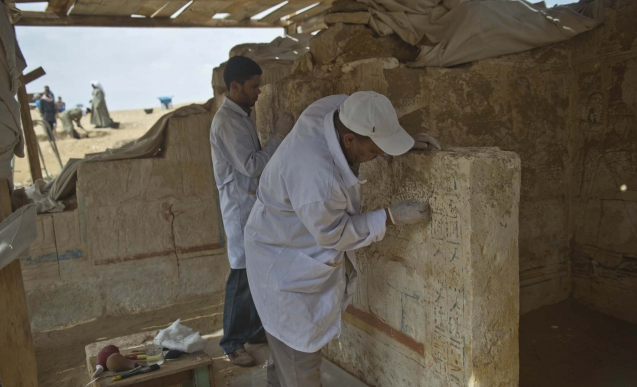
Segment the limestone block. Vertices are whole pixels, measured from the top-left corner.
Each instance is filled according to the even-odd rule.
[[[25,286],[25,290],[30,290],[43,285],[48,285],[54,283],[59,276],[58,255],[55,238],[53,215],[39,215],[37,218],[37,238],[32,244],[30,248],[28,257],[21,259],[22,272]]]
[[[85,250],[83,246],[80,231],[79,211],[76,209],[73,210],[55,214],[51,217],[53,218],[56,246],[58,254],[58,262],[73,260],[86,260]]]
[[[324,16],[324,24],[330,25],[338,23],[355,24],[367,24],[369,21],[371,16],[369,12],[363,11],[364,12],[338,13],[329,13]]]
[[[154,163],[152,158],[147,159],[123,160],[114,161],[85,163],[80,166],[78,170],[77,193],[79,205],[85,208],[90,208],[108,206],[117,206],[133,200],[142,200],[151,179]]]
[[[397,58],[371,58],[347,63],[342,66],[341,70],[343,74],[341,80],[338,84],[337,89],[337,94],[351,94],[358,91],[375,91],[386,96],[389,84],[386,80],[384,73],[384,69],[392,69],[399,65]]]
[[[173,228],[174,214],[171,208],[174,202],[170,201],[140,202],[135,201],[123,205],[102,207],[87,209],[85,214],[86,234],[89,257],[94,264],[100,265],[135,260],[141,260],[152,257],[174,255],[175,250]]]
[[[221,254],[217,255],[208,255],[184,260],[180,260],[178,268],[179,272],[176,288],[175,296],[177,300],[186,300],[193,297],[207,295],[219,292],[225,293],[225,288],[230,270],[229,262],[226,254]]]
[[[293,74],[307,74],[312,72],[314,65],[312,54],[309,52],[299,57],[297,60],[295,60],[291,68],[290,73]]]
[[[374,37],[372,30],[366,26],[360,25],[337,23],[322,31],[310,40],[310,50],[317,64],[328,64],[337,60],[345,63],[363,59],[374,58],[393,57],[404,63],[412,61],[417,57],[419,49],[403,41],[394,34],[389,36],[381,37]]]
[[[172,205],[171,210],[174,217],[172,224],[174,235],[174,240],[177,256],[181,259],[189,258],[213,254],[223,250],[221,245],[220,228],[220,221],[217,196],[212,191],[212,195],[205,197],[176,202]]]
[[[278,112],[284,110],[290,111],[296,121],[305,109],[312,103],[323,97],[331,95],[335,93],[335,86],[333,81],[306,77],[301,78],[290,78],[261,88],[262,92],[255,106],[256,114],[257,118],[256,125],[261,144],[266,144],[274,134],[274,126],[276,122]]]
[[[100,292],[100,284],[83,281],[64,283],[59,283],[54,286],[40,287],[31,291],[27,290],[26,294],[30,320],[33,331],[44,331],[94,319],[103,315],[104,301]]]
[[[160,308],[174,302],[175,290],[179,273],[177,257],[173,254],[168,256],[151,258],[142,260],[121,262],[113,265],[103,265],[98,272],[100,284],[100,295],[104,301],[104,313],[108,315],[127,314]]]
[[[518,217],[520,186],[520,160],[514,153],[501,151],[496,148],[452,148],[442,152],[428,153],[412,153],[396,158],[381,158],[361,166],[361,178],[369,181],[362,187],[363,211],[378,209],[403,200],[429,200],[432,210],[431,222],[421,225],[390,227],[383,240],[357,252],[359,270],[359,288],[352,303],[343,317],[343,332],[323,350],[326,356],[371,386],[518,386],[518,324],[519,316],[518,237]]]
[[[166,133],[166,141],[164,158],[169,162],[178,164],[177,170],[180,174],[182,179],[177,183],[183,187],[183,192],[186,197],[208,195],[216,189],[214,183],[209,136],[213,113],[203,113],[201,114],[194,114],[187,117],[171,118]]]
[[[369,7],[365,4],[358,2],[354,0],[337,0],[332,3],[332,7],[330,8],[329,12],[358,12],[367,11]]]

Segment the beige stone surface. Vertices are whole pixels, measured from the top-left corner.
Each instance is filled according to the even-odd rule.
[[[370,17],[370,13],[366,11],[361,12],[357,12],[329,13],[324,16],[324,24],[330,25],[338,23],[355,24],[368,24]]]
[[[618,0],[613,6],[606,9],[607,19],[604,26],[561,44],[446,69],[442,68],[413,69],[405,66],[409,51],[390,37],[377,38],[364,26],[337,24],[318,34],[310,43],[310,54],[295,62],[295,71],[284,80],[268,86],[257,105],[257,124],[262,140],[269,138],[273,129],[275,110],[288,108],[298,117],[302,110],[317,99],[331,94],[373,90],[387,95],[396,108],[401,124],[411,133],[425,131],[439,139],[444,146],[493,146],[518,153],[522,161],[522,178],[520,212],[520,292],[522,313],[566,299],[572,294],[582,302],[629,321],[637,321],[635,309],[627,307],[637,298],[637,277],[634,267],[637,209],[635,196],[637,155],[634,127],[635,116],[636,46],[636,33],[616,34],[612,31],[626,30],[637,13],[637,3]],[[603,251],[606,257],[623,257],[611,266],[600,265],[587,251]],[[620,300],[608,300],[624,292]],[[625,183],[626,193],[618,190]]]
[[[616,2],[615,7],[607,10],[605,25],[573,41],[572,61],[575,80],[572,86],[569,129],[571,134],[572,158],[572,179],[570,183],[570,199],[573,203],[568,218],[572,234],[572,256],[573,296],[579,301],[602,312],[637,324],[637,211],[637,79],[637,31],[634,27],[637,19],[637,2],[622,0]]]
[[[86,163],[78,171],[77,208],[60,213],[38,216],[38,237],[30,256],[22,261],[31,323],[34,331],[50,330],[109,316],[143,312],[197,297],[223,294],[229,269],[229,265],[224,247],[208,137],[212,113],[170,119],[161,155],[155,158]]]
[[[519,302],[518,261],[518,218],[520,183],[520,160],[514,153],[500,151],[496,148],[458,148],[430,154],[413,153],[397,158],[383,158],[361,166],[361,178],[369,181],[362,187],[363,211],[374,210],[403,200],[430,201],[433,216],[426,225],[390,227],[383,241],[357,252],[360,269],[359,288],[344,318],[342,336],[328,345],[324,352],[327,357],[371,386],[516,386],[518,381],[518,336]]]

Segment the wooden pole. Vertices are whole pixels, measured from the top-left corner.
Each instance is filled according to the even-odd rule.
[[[16,260],[0,270],[0,379],[3,387],[38,387],[37,367],[35,353],[28,314],[20,261]],[[11,204],[8,180],[0,178],[0,221],[11,212]]]
[[[34,184],[37,179],[42,179],[42,173],[37,146],[37,139],[35,134],[30,111],[28,98],[24,81],[24,77],[20,75],[20,80],[22,84],[18,90],[18,99],[20,106],[22,122],[26,146],[32,181]]]

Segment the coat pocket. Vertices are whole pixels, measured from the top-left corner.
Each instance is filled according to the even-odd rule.
[[[278,289],[284,291],[304,293],[315,293],[324,290],[322,285],[327,282],[337,269],[337,267],[330,266],[322,263],[301,252],[296,252],[291,258],[282,256],[278,258],[277,265],[279,268],[277,275]]]

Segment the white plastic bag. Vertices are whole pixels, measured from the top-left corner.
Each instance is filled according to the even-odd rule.
[[[25,205],[4,219],[0,224],[0,269],[3,268],[23,253],[27,251],[33,241],[37,238],[36,209],[36,205]]]

